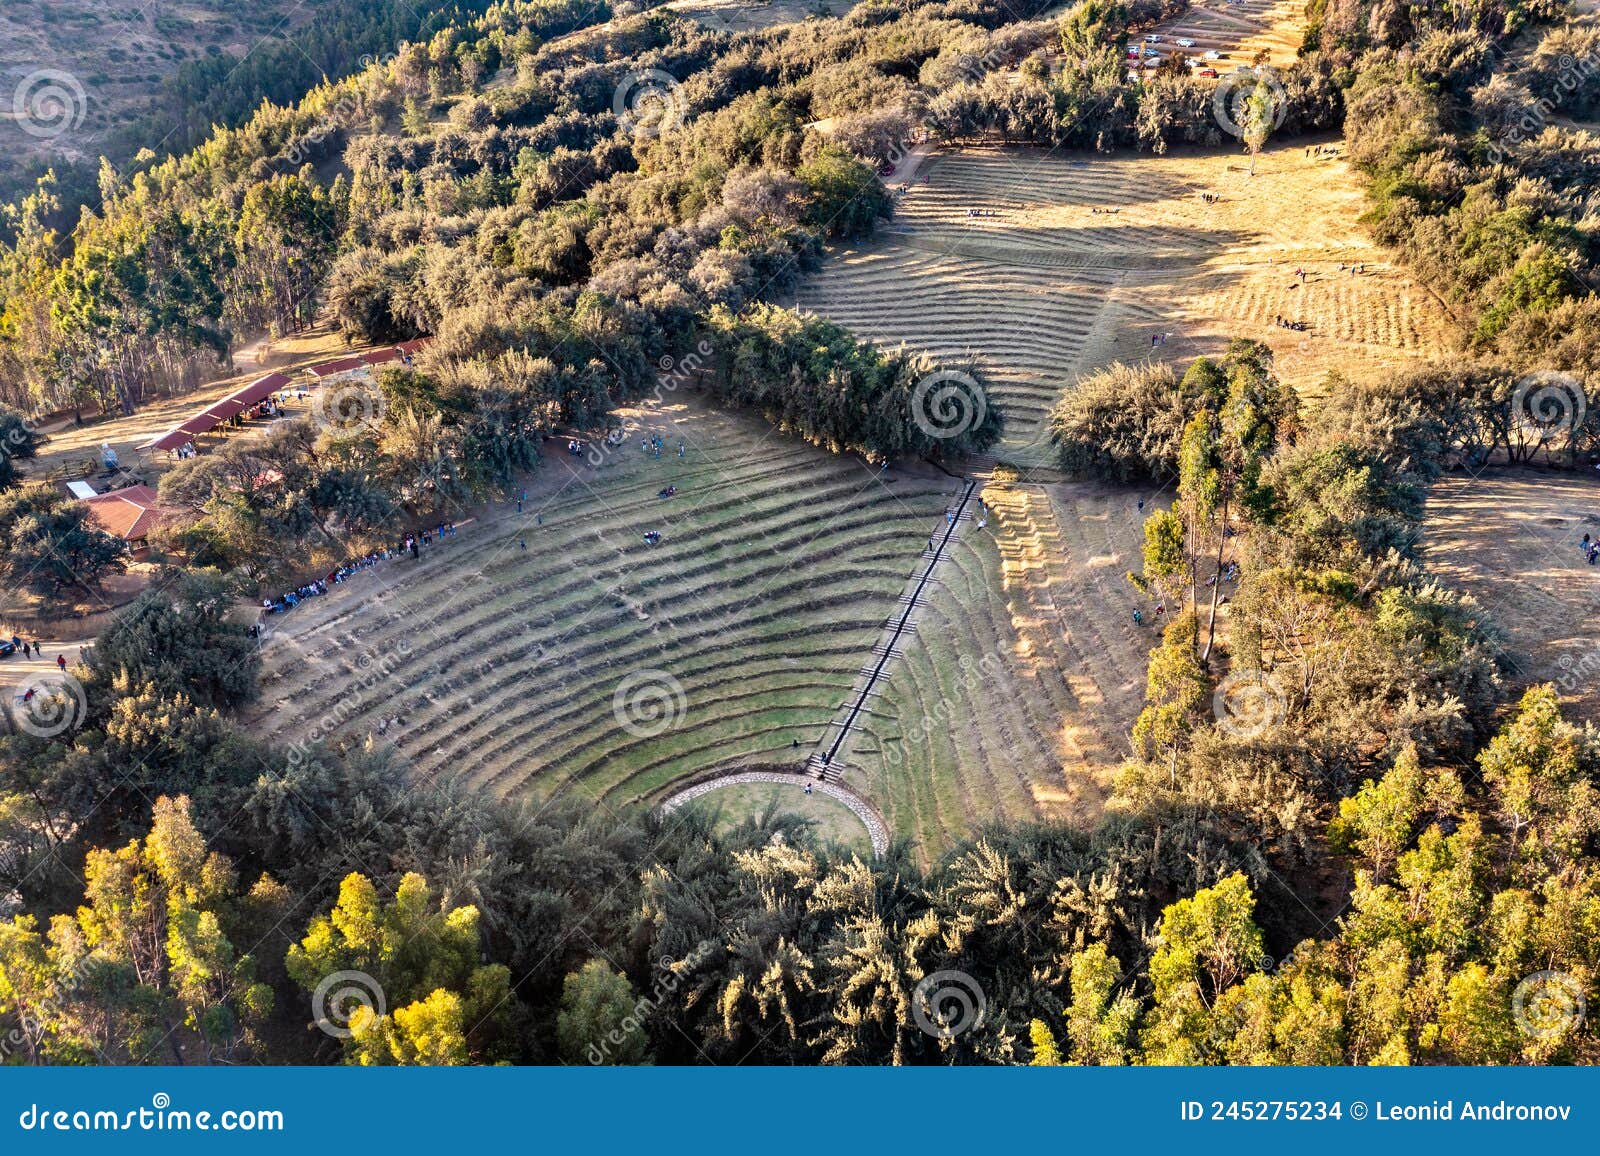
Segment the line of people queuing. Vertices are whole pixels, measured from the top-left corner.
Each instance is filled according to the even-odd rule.
[[[263,599],[262,610],[264,615],[284,613],[306,599],[327,593],[330,586],[339,584],[353,577],[359,571],[384,561],[402,557],[409,553],[414,558],[420,558],[421,547],[456,536],[457,528],[453,521],[443,521],[437,526],[404,536],[397,548],[381,548],[342,565],[322,578],[314,580],[283,594],[279,599]]]

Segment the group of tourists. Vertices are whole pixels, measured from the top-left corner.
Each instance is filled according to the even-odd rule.
[[[659,460],[665,445],[664,439],[659,434],[646,437],[641,439],[641,447],[643,452]],[[677,456],[681,459],[686,456],[686,443],[680,439],[677,445]]]
[[[1115,215],[1120,213],[1120,207],[1106,208],[1096,207],[1092,207],[1091,212],[1096,215]]]
[[[987,209],[967,208],[967,216],[970,218],[980,218],[995,217],[998,215],[997,210]]]
[[[1304,331],[1309,327],[1306,322],[1299,320],[1291,320],[1280,315],[1275,315],[1274,319],[1275,323],[1278,327],[1296,331]]]
[[[268,615],[286,612],[309,598],[327,593],[327,583],[320,578],[283,594],[279,599],[264,599],[262,605],[263,612]]]
[[[1600,539],[1592,538],[1587,532],[1583,537],[1580,547],[1589,565],[1594,565],[1600,556]]]
[[[307,599],[328,593],[329,587],[343,583],[362,570],[376,565],[381,562],[403,557],[408,553],[414,559],[420,558],[421,548],[455,536],[458,526],[452,521],[447,520],[415,534],[406,534],[394,548],[384,547],[345,563],[321,578],[313,580],[275,599],[264,599],[261,606],[262,616],[285,613]],[[250,632],[258,637],[262,631],[259,620]]]

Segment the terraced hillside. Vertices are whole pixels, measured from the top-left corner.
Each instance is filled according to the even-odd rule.
[[[511,508],[471,521],[422,556],[382,563],[274,621],[256,729],[282,741],[393,742],[422,775],[446,774],[498,794],[543,796],[569,787],[616,804],[651,798],[676,781],[720,768],[800,762],[794,743],[813,743],[847,691],[956,483],[933,470],[895,471],[883,481],[859,462],[782,438],[760,423],[677,405],[623,413],[633,429],[627,442],[595,465],[554,450],[520,517]],[[660,459],[640,451],[640,436],[653,430],[666,441]],[[641,541],[652,528],[665,536],[657,547]]]
[[[1265,63],[1280,67],[1289,65],[1296,59],[1306,26],[1305,5],[1301,0],[1201,0],[1192,4],[1187,11],[1160,25],[1155,31],[1167,42],[1160,47],[1164,51],[1175,47],[1178,39],[1192,40],[1194,45],[1179,49],[1193,56],[1216,50],[1229,65],[1254,63],[1259,53],[1266,52]]]
[[[982,492],[989,511],[987,529],[966,533],[944,567],[936,590],[917,622],[917,631],[857,738],[846,780],[864,790],[883,811],[896,834],[912,838],[921,855],[932,858],[987,818],[1092,820],[1100,811],[1111,773],[1127,753],[1126,736],[1142,702],[1146,653],[1156,640],[1153,608],[1123,577],[1137,563],[1142,521],[1136,494],[1087,485],[1016,486],[990,484]],[[1132,622],[1134,607],[1142,607],[1147,625]]]
[[[974,355],[993,378],[1008,423],[1000,458],[1031,466],[1050,460],[1044,420],[1052,401],[1079,375],[1115,359],[1190,358],[1242,335],[1272,344],[1282,376],[1298,387],[1313,386],[1331,368],[1359,378],[1437,352],[1450,329],[1441,305],[1387,261],[1357,223],[1365,206],[1342,158],[1293,145],[1267,153],[1250,176],[1248,161],[1231,151],[1087,157],[1025,149],[972,148],[938,154],[897,203],[896,218],[876,240],[837,253],[799,290],[798,305],[838,320],[879,344],[921,347],[944,359]],[[1307,323],[1304,331],[1281,328],[1277,318]]]

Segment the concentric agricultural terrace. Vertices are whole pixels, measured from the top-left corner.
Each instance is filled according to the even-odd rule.
[[[1241,64],[1254,64],[1259,53],[1266,52],[1265,63],[1280,68],[1295,61],[1305,28],[1305,4],[1297,0],[1209,0],[1191,5],[1188,10],[1156,27],[1155,32],[1163,38],[1156,49],[1164,55],[1174,50],[1198,57],[1209,51],[1218,53],[1221,58],[1217,65],[1220,71]],[[1192,46],[1177,45],[1179,39],[1193,40]]]
[[[498,794],[540,797],[571,788],[611,805],[660,801],[676,787],[721,771],[798,768],[832,731],[958,483],[928,468],[897,468],[882,486],[857,462],[795,443],[756,423],[678,404],[632,413],[630,441],[595,468],[555,452],[522,518],[504,510],[470,524],[419,562],[395,561],[293,611],[270,644],[260,729],[280,740],[393,741],[422,774],[447,774]],[[1049,463],[1044,415],[1077,375],[1116,359],[1187,358],[1244,334],[1273,345],[1283,377],[1306,389],[1332,368],[1361,377],[1429,355],[1446,321],[1433,300],[1387,264],[1358,230],[1359,198],[1341,160],[1290,146],[1262,157],[1255,177],[1235,154],[1080,159],[1025,150],[975,149],[937,156],[903,199],[889,233],[866,248],[836,253],[798,301],[885,345],[912,344],[946,360],[971,352],[989,372],[1009,429],[997,456],[1025,466]],[[917,628],[887,667],[831,775],[869,800],[928,859],[990,817],[1091,819],[1098,813],[1142,698],[1146,654],[1161,620],[1123,577],[1137,563],[1141,521],[1162,495],[1039,482],[986,482],[987,525],[964,524],[912,616]],[[705,796],[731,820],[755,813],[786,791],[830,833],[854,829],[839,807],[793,788],[734,787]],[[629,713],[663,686],[670,727]],[[659,429],[669,448],[660,461],[639,451],[639,430]],[[1304,332],[1278,328],[1274,315],[1308,323]],[[660,547],[642,544],[646,529],[663,530]]]
[[[1446,317],[1436,300],[1390,264],[1360,229],[1361,195],[1342,158],[1291,145],[1267,153],[1250,177],[1248,159],[1229,151],[1096,157],[1023,149],[973,148],[933,156],[897,202],[895,219],[872,243],[837,254],[798,294],[799,307],[829,316],[886,347],[905,343],[950,361],[971,354],[990,374],[1009,428],[997,456],[1025,466],[1049,462],[1045,420],[1050,405],[1076,377],[1115,359],[1186,358],[1218,349],[1232,336],[1256,337],[1273,346],[1281,376],[1299,388],[1314,386],[1330,368],[1360,378],[1426,356],[1440,346]],[[1277,317],[1307,323],[1303,332],[1280,328]]]
[[[835,318],[884,346],[910,345],[948,362],[971,355],[987,370],[1008,428],[997,457],[1023,467],[1048,466],[1047,409],[1078,376],[1115,360],[1187,359],[1245,335],[1272,345],[1282,377],[1308,391],[1332,368],[1359,378],[1421,359],[1440,348],[1449,324],[1439,303],[1389,264],[1358,228],[1361,197],[1342,159],[1292,146],[1265,154],[1250,177],[1248,159],[1229,152],[1087,158],[1022,149],[976,148],[936,155],[901,198],[887,233],[863,248],[838,252],[799,295],[798,306]],[[1142,519],[1162,496],[1081,484],[1042,484],[1036,467],[1028,484],[991,482],[982,493],[992,510],[986,533],[966,535],[943,568],[914,638],[877,698],[850,755],[851,773],[900,835],[912,837],[924,854],[937,853],[989,815],[1089,819],[1098,812],[1142,699],[1146,657],[1160,620],[1123,576],[1137,567]],[[1306,322],[1304,331],[1281,328],[1277,318]]]
[[[1127,753],[1127,734],[1142,702],[1146,655],[1160,623],[1124,576],[1137,562],[1143,517],[1135,495],[1084,484],[1016,485],[990,483],[981,493],[990,510],[986,529],[970,528],[937,572],[938,582],[917,620],[916,633],[863,723],[845,776],[877,804],[898,836],[909,837],[924,855],[935,855],[987,818],[1092,820],[1099,812],[1112,772]],[[1131,612],[1142,606],[1148,624],[1136,627]]]
[[[882,481],[857,458],[832,455],[778,435],[761,423],[677,405],[624,413],[634,429],[598,466],[554,450],[520,517],[512,506],[461,524],[455,536],[411,558],[381,563],[272,622],[257,730],[279,741],[392,742],[422,775],[447,775],[503,796],[540,797],[571,788],[615,806],[658,797],[664,788],[721,767],[803,763],[792,744],[813,745],[847,693],[957,482],[929,467],[897,469]],[[665,441],[660,458],[640,451],[640,439],[654,431]],[[654,548],[641,539],[651,529],[665,536]]]

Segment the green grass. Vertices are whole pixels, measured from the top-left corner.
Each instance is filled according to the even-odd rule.
[[[811,834],[821,842],[834,844],[868,858],[871,854],[871,845],[866,827],[850,809],[835,799],[821,793],[805,794],[800,785],[790,786],[773,783],[746,783],[720,788],[687,805],[717,815],[719,830],[727,830],[763,815],[768,808],[775,806],[778,812],[798,815],[814,823]]]

